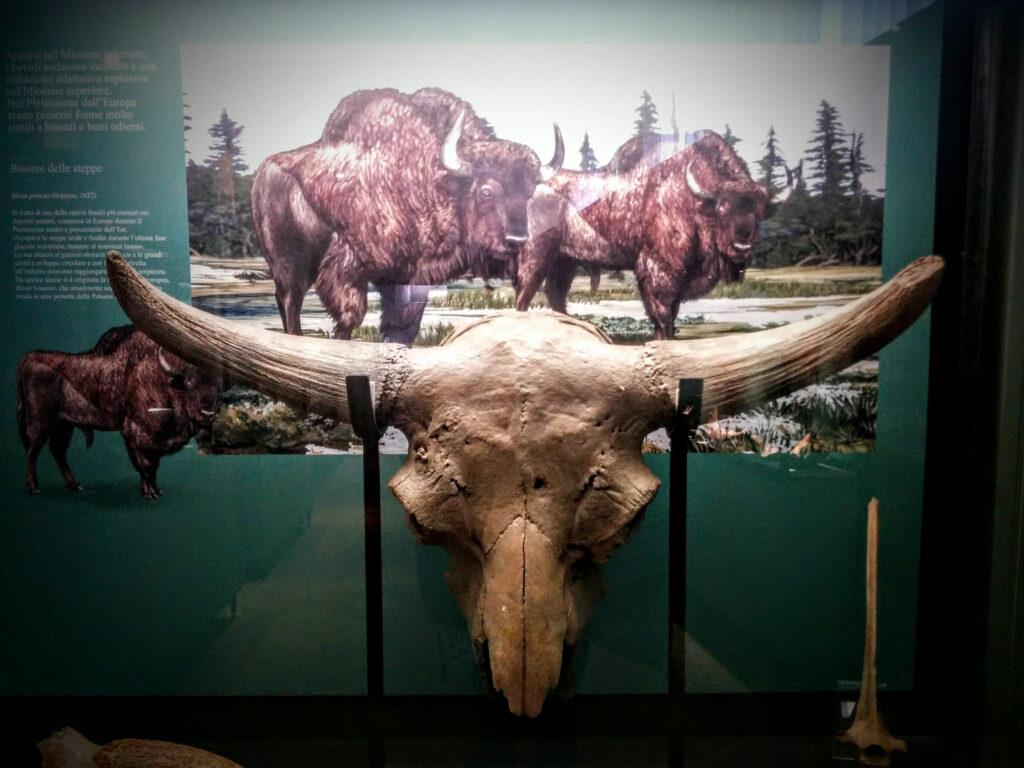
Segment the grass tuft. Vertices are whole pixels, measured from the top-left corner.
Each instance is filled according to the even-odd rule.
[[[434,325],[421,327],[414,342],[414,346],[437,346],[455,329],[451,323],[438,323]],[[361,326],[353,330],[352,340],[373,343],[381,343],[381,334],[378,326]]]
[[[435,308],[446,308],[456,310],[498,310],[513,309],[515,305],[515,299],[511,289],[499,288],[475,288],[460,290],[449,290],[444,297],[434,297],[429,300],[428,306]]]
[[[742,281],[728,284],[720,283],[708,294],[708,298],[719,299],[741,299],[748,298],[761,299],[810,298],[837,295],[858,295],[869,292],[878,287],[878,283],[868,280],[847,281],[837,280],[818,282],[791,282],[767,280],[746,279]]]

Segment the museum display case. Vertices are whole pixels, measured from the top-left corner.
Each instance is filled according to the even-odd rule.
[[[1021,11],[1008,2],[647,3],[631,7],[482,3],[472,7],[440,1],[430,5],[122,4],[35,6],[4,28],[3,400],[8,433],[0,472],[9,501],[0,519],[0,691],[15,708],[3,738],[15,764],[39,765],[38,741],[67,726],[99,745],[129,737],[206,749],[242,765],[826,765],[858,759],[838,738],[851,723],[862,679],[874,685],[885,728],[906,744],[893,765],[1009,765],[1022,756],[1021,343]]]

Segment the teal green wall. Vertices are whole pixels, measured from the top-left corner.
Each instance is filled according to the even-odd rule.
[[[5,453],[3,479],[8,501],[0,518],[0,576],[3,623],[0,635],[0,689],[6,694],[270,694],[359,693],[365,691],[365,640],[361,514],[342,518],[336,499],[362,480],[355,462],[300,457],[201,457],[192,446],[164,461],[159,477],[166,494],[157,502],[142,501],[136,476],[115,433],[98,433],[93,448],[85,452],[77,435],[70,461],[86,490],[77,495],[63,489],[49,456],[41,456],[43,495],[28,498],[12,451]],[[282,477],[301,478],[301,482],[282,483]]]
[[[118,435],[99,432],[92,450],[76,435],[69,459],[86,491],[76,496],[63,489],[49,455],[39,457],[43,495],[30,498],[24,489],[23,453],[14,426],[14,368],[23,352],[37,348],[84,349],[124,317],[111,301],[32,306],[14,302],[9,270],[0,272],[0,422],[0,485],[7,500],[0,519],[0,693],[47,694],[358,694],[366,690],[359,459],[351,457],[202,457],[192,446],[164,461],[160,475],[165,497],[144,503]],[[881,498],[882,520],[879,676],[893,688],[912,687],[927,374],[927,321],[920,322],[882,354],[878,449],[873,455],[759,458],[742,456],[691,457],[687,630],[742,684],[756,690],[818,690],[859,676],[862,644],[864,510],[871,495]],[[39,147],[35,138],[4,140],[3,161],[101,155],[107,171],[94,185],[109,198],[153,211],[149,226],[168,235],[169,291],[185,299],[189,290],[177,44],[207,40],[673,40],[681,42],[818,42],[822,23],[818,2],[686,4],[563,4],[553,11],[534,4],[389,4],[384,11],[314,3],[278,7],[249,3],[62,7],[59,16],[43,12],[3,31],[4,50],[65,45],[143,47],[160,66],[151,90],[147,134],[125,137],[113,153],[103,144]],[[384,490],[386,687],[389,693],[474,693],[481,684],[462,621],[444,586],[445,553],[415,545],[394,499]],[[584,694],[667,690],[667,492],[663,487],[636,539],[620,549],[606,569],[607,594],[581,650],[576,688]],[[884,269],[887,276],[931,247],[940,18],[934,7],[906,20],[884,42],[892,47],[892,71]],[[4,260],[9,258],[9,183],[5,175],[0,227]],[[667,480],[667,456],[653,456],[648,463]],[[690,679],[691,690],[706,690],[708,680]]]

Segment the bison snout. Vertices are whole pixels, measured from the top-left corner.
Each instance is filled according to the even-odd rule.
[[[731,261],[743,262],[748,259],[755,243],[757,233],[756,229],[742,228],[733,229],[731,241],[729,247],[726,251]]]
[[[196,428],[203,429],[207,429],[212,427],[218,411],[214,410],[200,409],[196,415],[192,419]]]
[[[510,212],[504,224],[504,242],[507,247],[513,250],[520,248],[527,241],[529,234],[529,229],[525,206],[524,205],[522,212]]]

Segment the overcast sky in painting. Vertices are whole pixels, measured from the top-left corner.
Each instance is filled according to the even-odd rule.
[[[185,134],[191,159],[201,163],[209,154],[209,128],[224,110],[245,129],[239,140],[251,173],[267,155],[316,140],[339,98],[358,89],[392,87],[408,93],[425,86],[443,87],[468,101],[493,125],[499,137],[531,145],[545,163],[553,151],[552,121],[559,123],[566,142],[566,167],[577,168],[585,130],[600,164],[606,162],[617,147],[632,135],[642,91],[647,90],[658,109],[660,131],[670,133],[673,96],[680,133],[709,129],[723,132],[727,123],[742,141],[736,148],[751,166],[764,155],[763,141],[772,125],[785,158],[793,166],[805,155],[821,100],[836,106],[845,132],[864,132],[866,160],[876,171],[864,180],[867,189],[883,189],[890,51],[886,46],[761,45],[509,44],[243,44],[184,44],[181,49],[183,88],[193,129]]]

